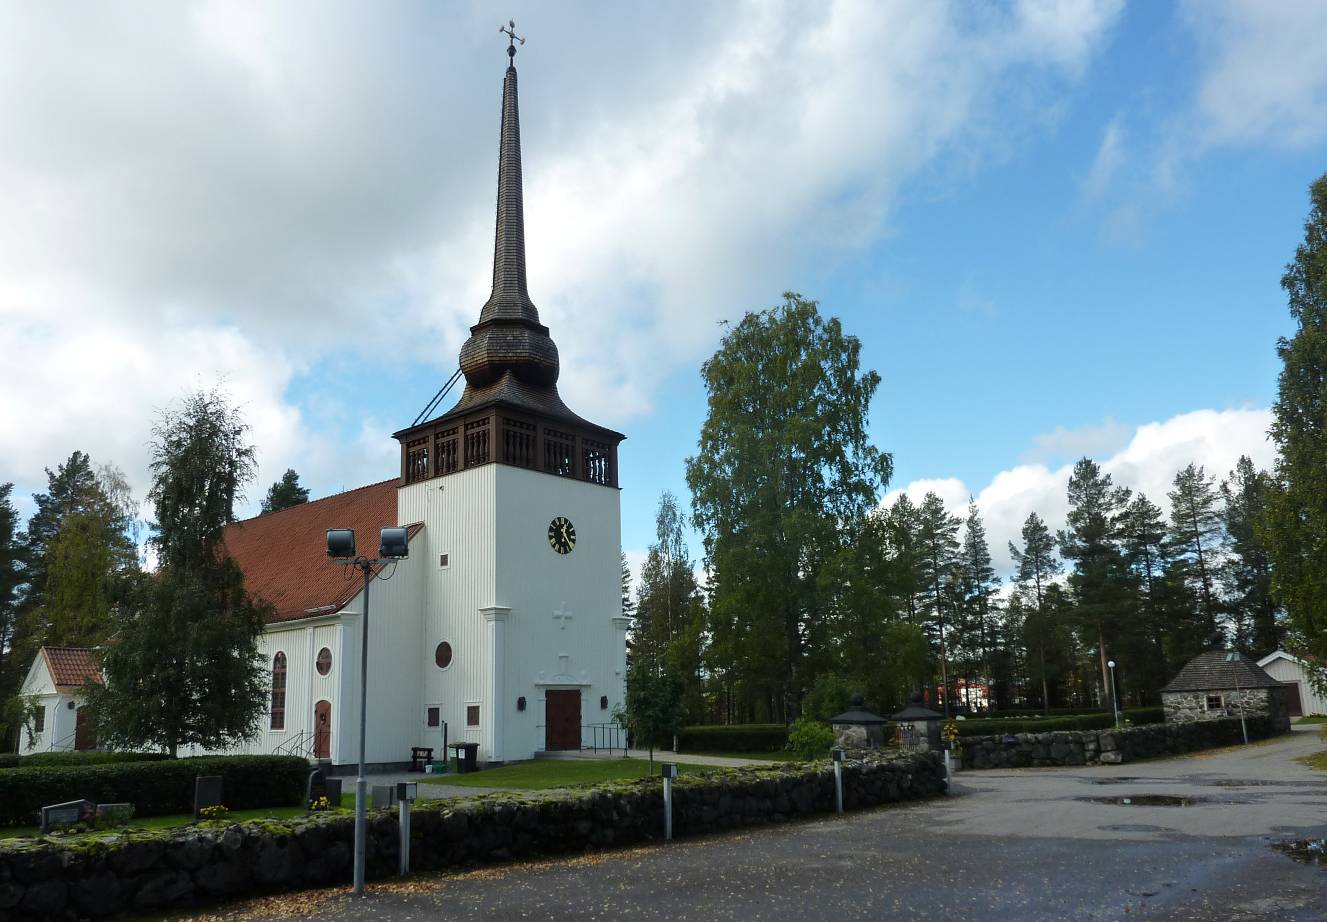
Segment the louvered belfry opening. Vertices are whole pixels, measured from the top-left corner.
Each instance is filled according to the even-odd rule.
[[[617,447],[624,435],[581,419],[564,404],[556,389],[560,370],[558,350],[528,293],[525,258],[521,148],[517,76],[513,57],[503,81],[492,292],[460,353],[460,368],[465,380],[464,392],[455,407],[437,419],[417,424],[395,434],[401,445],[401,484],[413,483],[489,463],[502,463],[616,488],[617,484]]]

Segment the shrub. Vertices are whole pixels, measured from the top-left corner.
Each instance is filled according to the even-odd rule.
[[[15,756],[9,753],[10,759],[0,758],[0,768],[63,767],[72,767],[137,762],[163,761],[169,757],[166,753],[144,752],[65,751],[47,751],[24,756]]]
[[[1114,726],[1114,719],[1112,714],[1091,714],[1066,717],[1050,718],[1039,720],[989,719],[956,721],[959,736],[963,738],[977,736],[1059,731],[1108,729]]]
[[[782,724],[747,724],[743,725],[718,725],[685,727],[679,735],[678,745],[682,752],[778,752],[784,750],[788,737],[788,728]]]
[[[787,734],[786,749],[803,759],[825,758],[834,744],[834,732],[827,723],[807,717],[799,717],[792,725]]]
[[[300,804],[310,764],[303,758],[288,756],[213,756],[167,760],[104,764],[79,767],[55,766],[22,767],[0,772],[0,825],[25,825],[37,823],[41,806],[82,798],[98,803],[133,802],[136,816],[157,816],[192,812],[195,778],[200,775],[214,775],[222,777],[224,798],[233,810]]]
[[[1160,706],[1152,706],[1126,709],[1121,713],[1123,718],[1136,725],[1164,722],[1164,708]]]

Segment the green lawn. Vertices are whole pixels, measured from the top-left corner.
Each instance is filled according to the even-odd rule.
[[[1295,760],[1316,770],[1327,771],[1327,750],[1321,752],[1306,756],[1301,757]]]
[[[427,775],[420,778],[421,783],[502,789],[541,790],[618,780],[630,780],[659,774],[661,763],[655,762],[652,772],[649,760],[630,758],[605,759],[531,760],[465,774]],[[701,771],[712,767],[679,762],[681,771]]]
[[[1294,722],[1297,724],[1327,724],[1327,716],[1321,715],[1310,715],[1299,718]]]
[[[307,812],[302,806],[289,806],[233,811],[227,815],[226,821],[233,822],[264,818],[284,819],[301,815]],[[164,816],[135,818],[124,828],[154,830],[175,828],[193,824],[193,814],[179,814]],[[39,834],[39,826],[0,828],[0,839],[27,836],[31,837]],[[342,810],[354,810],[354,791],[342,794]],[[103,835],[116,830],[98,830],[90,834]]]

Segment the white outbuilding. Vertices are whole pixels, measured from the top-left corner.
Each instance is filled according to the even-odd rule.
[[[1311,666],[1302,659],[1282,650],[1277,650],[1257,662],[1270,675],[1287,687],[1287,699],[1291,718],[1303,715],[1327,715],[1327,697],[1316,692],[1310,679]]]
[[[18,752],[23,755],[51,751],[92,750],[97,746],[95,727],[83,707],[83,690],[88,683],[101,684],[102,680],[94,650],[81,647],[43,646],[38,651],[20,689],[20,696],[34,699],[35,706],[29,725],[19,733]]]

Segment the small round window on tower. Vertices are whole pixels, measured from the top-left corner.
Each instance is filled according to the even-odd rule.
[[[319,650],[316,660],[316,668],[319,675],[326,676],[330,673],[332,666],[332,654],[329,648],[324,647]]]
[[[452,648],[448,642],[440,642],[435,651],[435,662],[438,668],[445,669],[451,664],[453,656]]]

